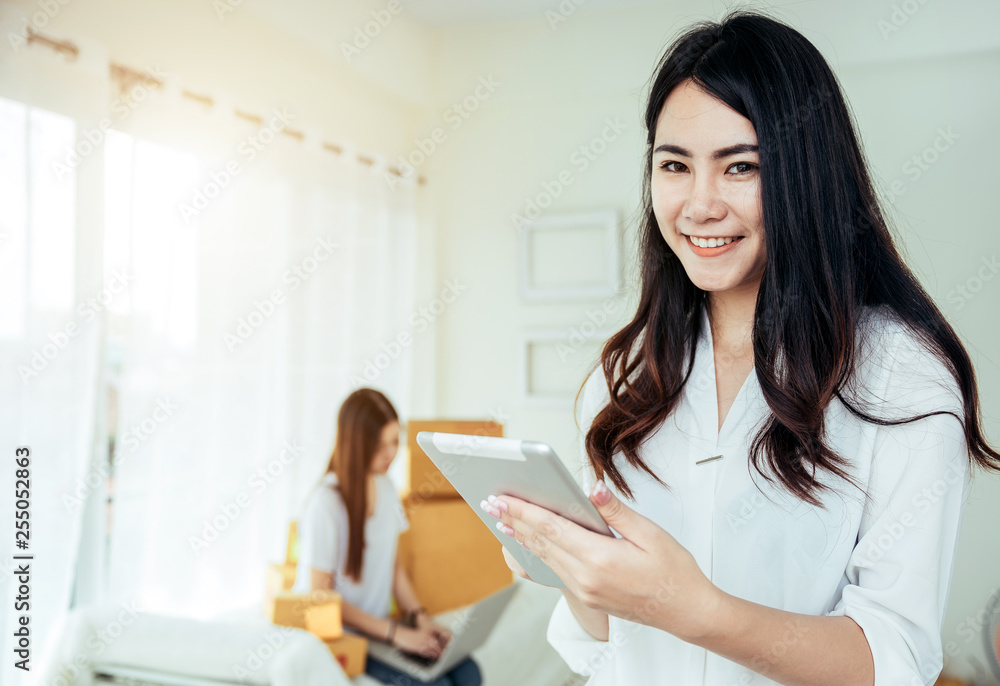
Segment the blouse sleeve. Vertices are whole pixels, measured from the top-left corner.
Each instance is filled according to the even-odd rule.
[[[613,647],[609,641],[600,641],[589,634],[576,619],[564,597],[561,593],[547,627],[547,641],[575,673],[590,677],[595,671],[595,667],[603,664],[610,658]],[[584,440],[596,414],[603,405],[599,405],[600,390],[604,382],[602,371],[599,367],[588,379],[581,398],[582,416],[580,424],[579,451],[580,461],[576,469],[570,471],[588,494],[596,478],[586,455]]]
[[[397,490],[394,485],[390,485],[389,489],[392,493],[395,518],[398,526],[398,534],[401,534],[409,529],[410,525],[404,506]]]
[[[336,562],[339,542],[337,524],[339,513],[337,508],[338,502],[335,496],[323,492],[327,487],[321,486],[309,499],[298,525],[299,553],[302,569],[313,569],[334,574],[336,570]]]
[[[842,594],[829,616],[849,616],[862,628],[872,652],[876,685],[932,685],[944,666],[941,633],[953,573],[956,544],[962,524],[971,476],[969,455],[961,421],[951,414],[939,414],[906,424],[876,427],[866,505],[860,524],[857,542],[848,562]],[[960,392],[946,367],[928,351],[918,349],[918,344],[897,338],[885,399],[901,413],[875,413],[878,417],[899,418],[947,409],[964,418]]]

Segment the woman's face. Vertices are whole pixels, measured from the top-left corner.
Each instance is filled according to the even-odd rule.
[[[386,473],[398,452],[399,444],[400,427],[398,421],[392,420],[383,427],[380,436],[380,440],[371,463],[371,470],[376,473],[382,474]]]
[[[651,174],[651,197],[654,215],[665,241],[680,260],[688,276],[697,287],[706,291],[746,291],[756,293],[765,266],[765,249],[761,210],[757,139],[751,122],[688,80],[673,90],[664,103],[656,124]],[[690,237],[710,238],[707,248],[696,246]]]

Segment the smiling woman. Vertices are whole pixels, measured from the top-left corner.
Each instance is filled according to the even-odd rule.
[[[878,202],[846,102],[832,71],[816,48],[796,30],[759,13],[739,11],[692,27],[667,50],[656,70],[645,114],[647,138],[641,241],[641,293],[634,319],[608,340],[582,390],[583,485],[616,537],[602,536],[529,502],[502,493],[483,505],[511,534],[555,571],[567,586],[547,628],[549,641],[575,671],[592,677],[588,686],[654,683],[748,685],[793,684],[932,684],[943,665],[941,628],[973,466],[1000,471],[1000,455],[983,439],[976,378],[967,352],[953,329],[899,255]]]
[[[757,138],[750,121],[689,80],[680,85],[667,99],[657,120],[650,187],[654,214],[664,240],[680,261],[694,285],[707,292],[739,289],[751,293],[757,289],[766,264],[761,203]],[[729,256],[722,262],[704,260],[722,256]]]

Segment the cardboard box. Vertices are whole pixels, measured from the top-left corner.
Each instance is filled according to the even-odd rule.
[[[328,604],[335,604],[339,613],[341,609],[341,595],[334,590],[326,590],[300,594],[284,591],[277,594],[268,608],[268,617],[274,624],[298,628],[306,629],[306,611],[311,608]]]
[[[333,640],[324,641],[333,656],[341,666],[348,677],[357,676],[365,672],[368,644],[368,640],[363,637],[345,632],[341,638]]]
[[[412,582],[417,597],[431,615],[473,603],[512,583],[515,577],[502,556],[502,545],[475,511],[461,498],[444,500],[415,498],[411,496],[402,502],[411,527],[400,536],[397,556]]]
[[[289,527],[289,534],[286,544],[286,560],[282,563],[272,563],[267,565],[265,585],[265,599],[264,603],[265,611],[270,617],[272,613],[272,607],[275,597],[283,591],[288,591],[294,586],[297,570],[298,545],[297,536],[297,522],[293,521]]]
[[[342,608],[339,602],[331,602],[306,608],[305,613],[306,630],[324,640],[338,639],[344,635],[342,624]]]
[[[283,563],[277,564],[272,563],[268,565],[267,575],[269,581],[273,582],[277,591],[288,590],[292,588],[296,579],[297,568],[296,564]]]
[[[400,496],[404,498],[412,496],[428,499],[461,499],[460,495],[419,446],[415,438],[419,432],[429,431],[503,437],[503,425],[493,421],[475,420],[408,420],[406,427],[408,458],[405,484]]]
[[[292,564],[283,563],[281,564],[269,564],[267,567],[266,578],[265,601],[265,608],[269,608],[273,603],[275,598],[279,593],[290,590],[294,584],[296,573],[296,565]]]
[[[297,521],[292,521],[289,525],[289,533],[286,545],[286,556],[285,563],[288,564],[296,565],[298,561],[298,548],[297,525]]]

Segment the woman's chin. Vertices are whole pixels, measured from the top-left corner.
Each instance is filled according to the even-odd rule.
[[[717,278],[695,275],[691,280],[696,287],[706,292],[723,292],[731,289],[735,284],[731,283],[729,279],[723,278]]]

